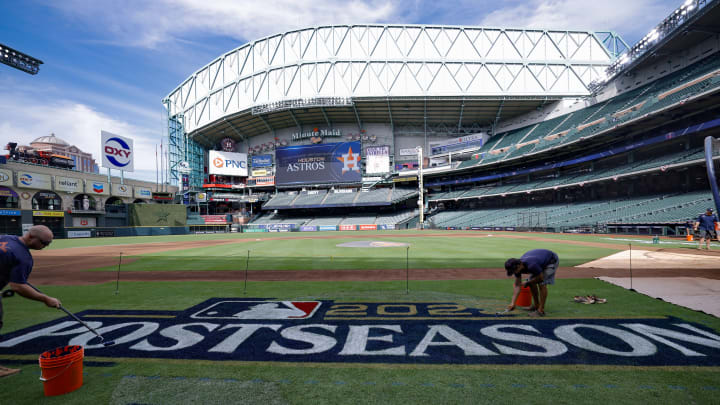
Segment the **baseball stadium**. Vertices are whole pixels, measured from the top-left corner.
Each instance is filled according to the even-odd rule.
[[[11,282],[1,297],[0,365],[14,373],[0,378],[3,403],[152,404],[199,403],[597,403],[716,403],[720,387],[720,243],[718,237],[720,142],[720,0],[686,0],[632,46],[614,32],[437,25],[368,24],[315,26],[260,38],[224,53],[190,75],[164,98],[167,152],[165,185],[89,173],[68,190],[69,158],[55,157],[60,166],[19,158],[4,164],[0,222],[4,234],[33,236],[32,226],[48,225],[55,237],[32,252],[31,287],[63,302],[57,310],[22,298]],[[110,133],[102,142],[115,168],[131,163],[132,143]],[[55,194],[53,206],[33,206],[41,193]],[[27,172],[45,180],[31,187]],[[75,205],[90,195],[91,209]],[[78,216],[94,218],[81,227]],[[102,183],[108,192],[90,192]]]

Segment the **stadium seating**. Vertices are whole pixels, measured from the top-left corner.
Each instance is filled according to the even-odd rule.
[[[700,62],[640,87],[626,92],[605,101],[567,114],[493,136],[477,153],[483,157],[462,162],[457,168],[463,168],[479,165],[485,165],[518,158],[532,153],[536,153],[567,144],[578,140],[596,135],[602,131],[642,115],[658,111],[701,93],[720,87],[720,58],[708,57]]]

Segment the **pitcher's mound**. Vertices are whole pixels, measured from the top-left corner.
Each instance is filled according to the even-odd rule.
[[[405,247],[410,245],[406,243],[395,242],[379,241],[354,241],[335,245],[338,247],[364,248],[371,248],[394,247]]]

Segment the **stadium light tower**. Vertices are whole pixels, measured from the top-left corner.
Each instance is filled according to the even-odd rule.
[[[39,71],[39,65],[44,63],[42,61],[21,52],[13,49],[3,44],[0,44],[0,62],[7,65],[35,76]]]

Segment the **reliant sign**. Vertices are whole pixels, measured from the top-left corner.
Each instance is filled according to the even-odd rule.
[[[62,191],[72,193],[77,193],[82,192],[83,187],[80,179],[64,177],[59,176],[55,176],[55,191]]]
[[[102,165],[106,168],[132,172],[134,171],[134,157],[133,140],[129,138],[124,137],[101,130],[101,147]]]
[[[211,150],[209,153],[209,173],[212,174],[223,175],[240,176],[244,177],[248,176],[247,154],[243,153],[238,153],[218,151]]]
[[[581,364],[647,366],[720,366],[720,336],[713,330],[675,318],[633,319],[533,319],[508,317],[500,318],[479,309],[453,303],[336,303],[332,301],[285,301],[258,299],[215,298],[184,311],[106,311],[90,310],[77,314],[107,340],[115,340],[115,346],[104,347],[95,335],[77,322],[66,317],[4,335],[0,345],[0,355],[37,355],[39,347],[48,348],[70,345],[83,345],[88,356],[101,357],[167,358],[208,360],[363,363],[463,364]]]

